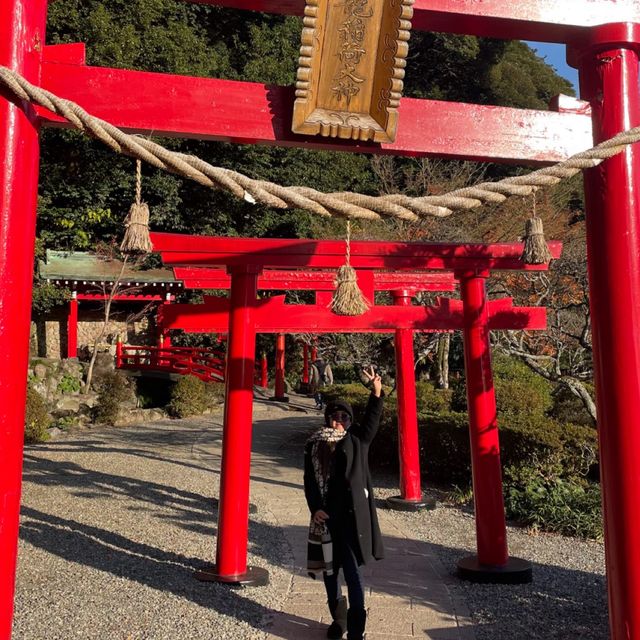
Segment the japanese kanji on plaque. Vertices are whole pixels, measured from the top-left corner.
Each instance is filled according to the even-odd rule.
[[[413,0],[307,0],[306,5],[297,79],[293,121],[293,133],[327,136],[365,141],[391,142],[395,140],[398,118],[397,110],[401,96],[411,24]]]

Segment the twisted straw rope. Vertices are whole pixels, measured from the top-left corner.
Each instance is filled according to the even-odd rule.
[[[142,195],[141,191],[142,187],[141,183],[142,181],[142,170],[141,161],[138,159],[136,162],[136,186],[135,205],[142,205]]]
[[[242,199],[280,209],[299,208],[319,215],[376,220],[384,216],[415,222],[425,216],[447,217],[455,210],[467,210],[489,203],[500,203],[512,196],[529,196],[540,187],[553,185],[585,169],[594,167],[640,139],[640,127],[624,131],[588,150],[574,155],[562,162],[524,175],[507,178],[497,182],[487,182],[452,191],[446,194],[418,197],[399,195],[371,196],[350,192],[325,193],[306,187],[285,187],[266,181],[252,179],[240,173],[211,165],[197,157],[173,152],[149,140],[128,134],[105,121],[90,115],[78,105],[31,84],[17,73],[0,65],[0,86],[4,85],[16,98],[39,105],[68,120],[74,127],[96,138],[113,150],[144,161],[156,167],[188,178],[208,187],[225,190]]]

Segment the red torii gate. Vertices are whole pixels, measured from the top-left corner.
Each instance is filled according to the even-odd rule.
[[[228,333],[227,371],[216,564],[209,570],[198,574],[202,579],[255,584],[267,580],[263,570],[247,566],[249,479],[256,333],[337,332],[404,332],[400,348],[398,406],[405,412],[400,421],[401,502],[421,502],[419,455],[413,363],[412,331],[462,329],[464,338],[478,555],[462,559],[458,566],[460,575],[478,581],[522,582],[531,579],[531,565],[524,560],[508,557],[495,400],[492,378],[489,333],[490,329],[546,328],[545,308],[513,308],[510,299],[487,301],[484,282],[490,270],[546,270],[548,265],[524,265],[520,259],[522,244],[464,244],[351,242],[350,263],[359,270],[364,295],[374,301],[375,269],[400,269],[410,285],[417,269],[452,270],[461,286],[462,300],[440,299],[435,307],[411,306],[411,292],[401,291],[396,305],[373,305],[364,315],[347,317],[336,315],[327,307],[332,295],[328,290],[317,292],[315,304],[285,304],[285,295],[257,300],[258,282],[262,274],[264,283],[271,278],[265,268],[289,267],[325,269],[340,266],[344,260],[344,242],[337,241],[223,238],[151,233],[153,244],[167,266],[226,266],[230,274],[230,298],[207,296],[203,305],[175,304],[159,310],[164,327],[195,332]],[[554,257],[559,258],[561,243],[549,243]],[[376,278],[384,283],[383,273]]]
[[[509,0],[416,0],[414,28],[497,37],[568,43],[571,63],[579,69],[581,97],[591,103],[591,117],[574,105],[573,112],[557,113],[406,99],[401,100],[399,136],[393,145],[370,145],[311,139],[288,133],[294,91],[255,84],[83,67],[83,45],[44,46],[47,0],[4,0],[0,5],[0,63],[22,74],[28,80],[80,103],[91,112],[131,131],[167,135],[387,153],[535,163],[552,162],[591,145],[591,130],[596,143],[640,122],[638,76],[640,5],[634,0],[520,0],[517,4]],[[640,639],[640,546],[636,543],[640,520],[640,482],[636,473],[640,442],[640,430],[635,427],[640,399],[640,355],[635,334],[640,314],[640,192],[640,156],[635,148],[631,148],[586,173],[587,241],[597,397],[611,631],[613,640]],[[0,381],[0,450],[6,458],[0,481],[0,639],[10,636],[18,522],[26,372],[39,156],[38,132],[41,125],[65,126],[48,112],[0,98],[0,323],[4,347],[0,355],[0,365],[5,374]],[[302,0],[196,0],[202,3],[278,12],[301,13]],[[202,117],[216,103],[215,117]],[[114,101],[112,95],[128,95],[127,101]],[[438,127],[429,126],[437,117]]]
[[[412,289],[423,291],[451,291],[455,289],[455,281],[451,273],[420,273],[404,274],[389,272],[375,272],[363,269],[358,275],[360,286],[366,289],[365,297],[372,300],[374,291],[391,291],[395,293],[400,289]],[[258,276],[257,290],[310,290],[316,292],[316,302],[323,297],[321,292],[334,291],[336,274],[332,271],[313,271],[268,269]],[[175,267],[174,274],[175,278],[183,281],[185,288],[204,289],[230,289],[231,278],[224,269],[183,268]],[[276,341],[274,400],[286,401],[284,377],[284,361],[285,347],[284,336],[277,334]],[[302,384],[309,385],[309,345],[303,343],[303,361]],[[262,362],[261,386],[266,387],[266,362]],[[401,339],[396,331],[396,342]]]

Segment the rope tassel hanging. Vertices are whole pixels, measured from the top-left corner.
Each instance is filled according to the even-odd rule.
[[[345,264],[339,268],[335,281],[336,289],[330,305],[331,310],[338,315],[351,316],[356,316],[361,315],[370,309],[370,303],[364,296],[357,283],[357,275],[355,271],[350,265],[350,247],[351,225],[349,220],[347,222],[346,249]]]
[[[533,214],[531,218],[527,220],[525,227],[524,243],[524,247],[521,259],[525,264],[545,264],[551,262],[552,256],[544,236],[543,222],[541,218],[537,216],[536,209],[536,193],[534,189],[533,194]]]
[[[126,228],[123,240],[120,246],[121,251],[126,254],[139,253],[147,254],[153,252],[153,246],[150,239],[149,230],[149,221],[150,213],[148,205],[141,201],[141,161],[137,159],[136,166],[136,199],[135,203],[131,205],[125,224]]]

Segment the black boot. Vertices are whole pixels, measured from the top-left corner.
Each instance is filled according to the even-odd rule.
[[[329,601],[328,604],[333,620],[327,631],[327,638],[335,640],[340,640],[347,626],[347,605],[346,600],[343,596],[334,601]]]
[[[367,613],[365,609],[357,609],[349,608],[347,615],[347,640],[363,640],[363,636],[365,629]]]

